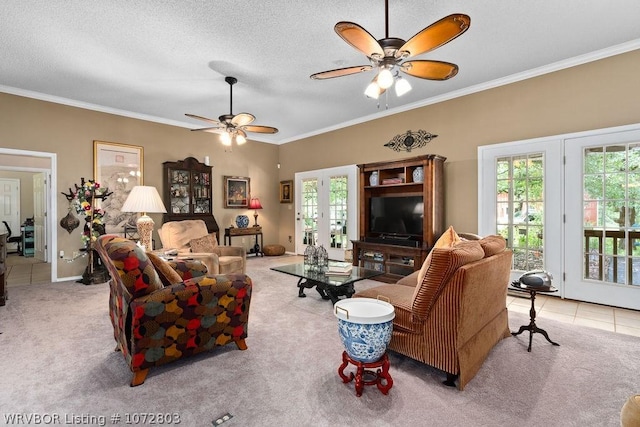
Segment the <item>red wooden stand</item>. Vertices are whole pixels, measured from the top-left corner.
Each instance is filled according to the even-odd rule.
[[[393,385],[393,381],[388,371],[389,367],[389,362],[386,352],[378,361],[366,363],[354,360],[349,356],[346,351],[343,351],[342,359],[343,361],[338,370],[338,373],[345,384],[355,379],[355,384],[356,396],[361,397],[364,385],[376,385],[381,392],[386,395]],[[344,374],[344,370],[350,362],[357,367],[356,373],[350,372],[348,376]],[[370,369],[380,368],[374,372]]]

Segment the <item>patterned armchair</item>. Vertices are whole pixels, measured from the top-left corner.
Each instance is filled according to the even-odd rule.
[[[247,349],[246,343],[248,318],[252,288],[251,278],[243,274],[205,276],[206,268],[200,262],[179,260],[169,263],[150,253],[146,253],[132,241],[113,235],[103,235],[98,238],[96,248],[111,276],[110,285],[110,316],[114,329],[114,337],[117,343],[116,351],[121,351],[133,374],[131,386],[137,386],[144,382],[150,368],[234,342],[241,351]]]

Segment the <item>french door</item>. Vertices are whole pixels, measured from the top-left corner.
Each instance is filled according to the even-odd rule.
[[[512,275],[511,280],[516,280],[523,272],[533,270],[544,270],[550,272],[555,278],[554,285],[561,288],[563,268],[562,259],[562,172],[562,140],[554,139],[546,139],[522,143],[501,144],[482,147],[478,148],[479,168],[479,219],[478,230],[480,235],[500,234],[507,240],[507,245],[513,252]]]
[[[322,245],[327,251],[330,259],[344,260],[345,249],[351,248],[350,241],[357,239],[358,226],[357,193],[357,186],[358,172],[356,165],[304,172],[295,174],[295,199],[296,219],[295,246],[297,254],[303,254],[308,245]]]
[[[567,270],[565,296],[569,298],[640,310],[640,129],[632,129],[566,139],[566,224]]]
[[[479,147],[479,233],[483,235],[497,233],[505,237],[514,251],[513,280],[526,269],[545,269],[554,275],[553,283],[560,291],[562,297],[582,301],[640,310],[640,124],[615,128],[603,129],[534,140]]]

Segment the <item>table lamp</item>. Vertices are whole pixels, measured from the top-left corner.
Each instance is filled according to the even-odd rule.
[[[257,220],[258,215],[257,210],[262,209],[261,203],[260,202],[258,198],[257,197],[255,198],[251,198],[249,204],[249,209],[253,209],[254,211],[254,220],[255,222],[254,227],[258,227]]]
[[[122,212],[128,212],[143,213],[136,222],[140,241],[144,249],[149,251],[153,250],[152,243],[152,235],[154,227],[154,221],[146,213],[166,213],[166,210],[156,188],[152,186],[134,186],[121,209]]]

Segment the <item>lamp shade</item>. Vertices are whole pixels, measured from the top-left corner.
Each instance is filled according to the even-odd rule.
[[[255,209],[253,210],[261,209],[263,208],[258,198],[251,198],[249,204],[249,209]]]
[[[121,209],[122,212],[151,213],[166,213],[165,207],[156,188],[152,186],[134,186]]]

